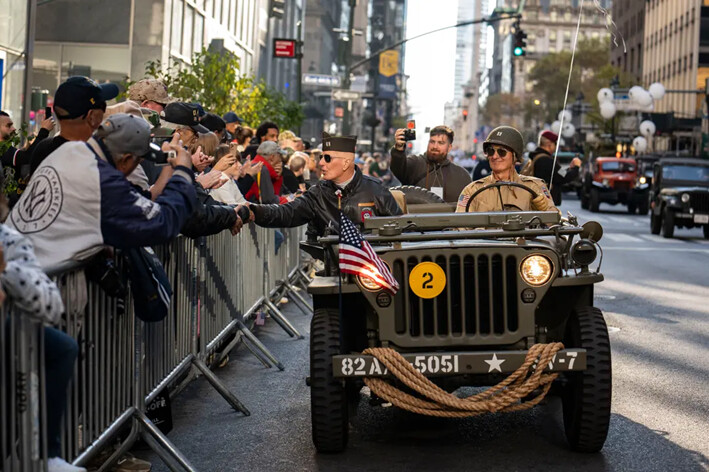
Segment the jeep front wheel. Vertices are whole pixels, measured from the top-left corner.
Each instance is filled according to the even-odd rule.
[[[663,212],[662,225],[662,236],[665,238],[672,238],[674,234],[675,225],[674,218],[674,213],[666,207]]]
[[[661,222],[662,224],[661,214],[656,215],[654,210],[652,210],[650,216],[650,227],[651,233],[655,235],[659,235],[661,231]]]
[[[597,452],[602,448],[607,437],[611,412],[612,381],[610,344],[607,327],[600,309],[593,307],[582,307],[574,310],[567,323],[564,341],[565,348],[586,348],[587,368],[583,371],[567,373],[567,383],[562,394],[563,417],[566,436],[572,450],[580,452]]]
[[[319,308],[314,311],[311,323],[310,344],[310,374],[312,434],[313,442],[318,452],[340,452],[345,449],[348,439],[348,409],[346,391],[344,384],[333,377],[332,366],[332,356],[340,354],[340,323],[338,310],[331,308]]]
[[[589,208],[591,212],[597,212],[599,211],[600,201],[600,194],[598,190],[596,189],[591,189],[590,196],[590,202]]]
[[[709,239],[709,225],[704,225],[703,230],[704,237],[705,239]]]

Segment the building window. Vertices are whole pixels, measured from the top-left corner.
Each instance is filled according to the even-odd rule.
[[[193,51],[197,52],[202,50],[203,46],[204,38],[204,17],[200,14],[196,12],[194,22],[193,47]]]
[[[180,0],[181,1],[174,1],[173,4],[172,14],[171,37],[170,43],[172,51],[179,54],[181,50],[182,24],[184,3]]]
[[[182,55],[187,58],[191,58],[192,51],[194,12],[193,8],[186,6],[184,14],[184,21],[182,43]]]

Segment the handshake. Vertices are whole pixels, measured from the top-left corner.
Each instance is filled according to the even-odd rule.
[[[231,229],[231,234],[234,235],[238,234],[245,223],[251,222],[255,220],[255,216],[249,207],[249,203],[236,206],[234,209],[238,218],[236,222]]]

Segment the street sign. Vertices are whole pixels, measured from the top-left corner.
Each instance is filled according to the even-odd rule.
[[[332,99],[336,101],[358,101],[361,97],[361,93],[353,91],[344,89],[333,89],[332,94]]]
[[[296,58],[296,40],[294,39],[274,38],[273,56],[279,58]]]
[[[303,74],[302,79],[302,85],[314,85],[332,87],[341,87],[341,78],[338,76],[327,75],[317,74]]]

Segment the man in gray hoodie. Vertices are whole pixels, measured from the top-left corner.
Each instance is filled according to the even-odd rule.
[[[453,131],[444,124],[431,129],[426,153],[419,155],[406,156],[405,149],[404,129],[398,129],[395,134],[395,145],[390,149],[391,161],[391,169],[395,176],[405,185],[413,185],[425,188],[436,194],[447,202],[457,202],[461,192],[472,180],[467,170],[449,160],[448,155],[451,149],[454,136]]]

